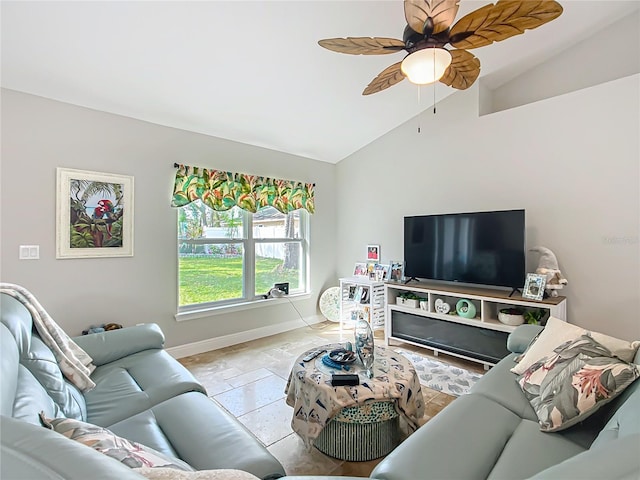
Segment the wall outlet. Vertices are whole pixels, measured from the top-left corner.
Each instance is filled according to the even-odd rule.
[[[30,260],[34,260],[39,259],[39,245],[21,245],[19,248],[19,259]]]

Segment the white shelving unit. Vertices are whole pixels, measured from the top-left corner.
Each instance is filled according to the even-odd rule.
[[[437,354],[441,352],[481,363],[487,366],[495,364],[494,362],[474,358],[472,354],[468,355],[448,350],[446,346],[435,347],[421,342],[429,343],[429,339],[417,337],[414,341],[394,336],[393,312],[401,312],[418,317],[414,323],[414,330],[419,330],[419,318],[438,320],[476,327],[483,329],[509,333],[517,327],[504,324],[498,320],[498,311],[504,308],[520,307],[525,310],[532,309],[544,309],[549,311],[545,318],[551,316],[566,321],[566,298],[559,296],[537,301],[523,298],[519,293],[509,297],[509,292],[497,290],[457,286],[446,286],[421,282],[414,282],[406,284],[388,281],[385,285],[386,322],[385,329],[385,337],[387,345],[393,340],[399,341],[431,349]],[[427,300],[427,309],[410,307],[396,304],[396,298],[403,292],[412,292]],[[464,298],[476,307],[476,316],[472,318],[467,318],[451,313],[455,311],[457,302]],[[436,312],[435,302],[440,299],[450,305],[452,312],[446,314]]]
[[[340,279],[340,327],[342,328],[344,324],[352,324],[352,312],[359,310],[368,312],[366,318],[371,325],[372,329],[383,329],[385,325],[385,283],[371,280],[365,277],[346,277]],[[367,291],[366,296],[363,292]]]

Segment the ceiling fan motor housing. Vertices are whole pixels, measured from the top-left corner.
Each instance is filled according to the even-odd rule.
[[[435,35],[422,34],[415,31],[408,25],[404,28],[403,41],[405,44],[405,48],[409,54],[425,48],[443,48],[448,43],[449,37],[449,31],[448,29]]]

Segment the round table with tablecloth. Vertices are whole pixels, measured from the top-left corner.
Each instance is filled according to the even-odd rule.
[[[327,455],[349,461],[366,461],[386,455],[398,444],[403,434],[409,433],[419,427],[424,413],[423,397],[418,377],[412,364],[406,357],[389,349],[376,346],[372,378],[368,378],[359,361],[345,367],[348,371],[324,364],[322,354],[307,363],[302,360],[308,352],[304,352],[294,363],[285,389],[287,404],[293,407],[292,429],[302,438],[308,449],[314,446]],[[358,375],[360,384],[356,386],[331,386],[331,378],[333,373],[354,373]],[[323,347],[327,352],[345,345],[331,344]]]

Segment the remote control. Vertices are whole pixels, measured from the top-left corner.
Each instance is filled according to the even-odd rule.
[[[303,358],[303,362],[307,362],[315,358],[319,355],[324,352],[326,352],[326,349],[318,349],[310,352]]]
[[[354,386],[359,385],[359,376],[356,374],[332,374],[331,386]]]

